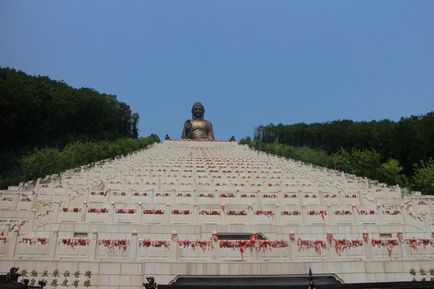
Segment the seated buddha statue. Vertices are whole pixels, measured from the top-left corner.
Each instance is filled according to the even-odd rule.
[[[195,102],[192,108],[192,119],[185,121],[183,130],[181,138],[183,139],[202,140],[214,140],[213,128],[211,122],[204,119],[204,115],[205,111],[204,106],[199,102]]]

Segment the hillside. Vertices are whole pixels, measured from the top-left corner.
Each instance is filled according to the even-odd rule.
[[[74,88],[61,81],[52,80],[44,76],[30,76],[23,72],[8,68],[0,68],[0,133],[2,140],[0,144],[0,188],[4,188],[19,181],[26,180],[31,177],[36,177],[75,165],[81,165],[103,158],[114,157],[117,153],[121,154],[131,152],[132,147],[139,149],[159,139],[155,136],[145,139],[137,139],[139,115],[132,112],[128,104],[118,101],[115,95],[100,93],[90,88]],[[50,158],[45,165],[38,162],[42,155]],[[63,152],[68,152],[66,158],[57,154]],[[117,140],[127,138],[123,141]]]
[[[301,123],[286,125],[281,124],[260,126],[255,130],[255,136],[253,141],[246,139],[242,141],[249,144],[253,148],[319,165],[378,180],[393,185],[397,184],[414,190],[418,190],[434,195],[434,111],[420,116],[403,117],[399,121],[383,120],[379,121],[359,122],[348,120],[339,120],[330,122],[309,124]]]

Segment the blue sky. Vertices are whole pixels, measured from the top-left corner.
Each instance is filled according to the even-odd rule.
[[[212,121],[217,139],[227,139],[234,134],[237,139],[253,134],[254,126],[271,123],[322,122],[340,119],[367,120],[388,118],[396,120],[403,116],[423,114],[434,109],[434,1],[368,1],[330,1],[257,1],[253,0],[207,1],[34,1],[0,0],[0,66],[8,66],[33,75],[46,75],[53,79],[63,80],[74,87],[91,87],[101,92],[114,94],[140,114],[140,131],[142,135],[156,133],[162,137],[167,133],[173,138],[180,137],[183,122],[190,117],[191,105],[200,100],[206,107],[206,118]]]

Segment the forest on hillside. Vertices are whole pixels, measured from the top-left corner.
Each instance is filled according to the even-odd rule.
[[[404,117],[398,121],[384,120],[379,121],[359,122],[348,120],[341,120],[323,123],[316,123],[310,124],[300,123],[288,125],[283,124],[260,126],[255,130],[254,140],[246,139],[241,141],[256,149],[347,172],[360,176],[372,178],[392,185],[396,184],[415,190],[420,190],[425,193],[434,194],[434,112],[430,112],[424,115]]]
[[[117,151],[122,153],[129,152],[128,147],[144,146],[148,145],[148,140],[136,140],[136,145],[130,145],[138,136],[138,128],[139,114],[133,113],[128,104],[118,101],[115,95],[100,93],[90,88],[74,88],[62,81],[52,80],[45,76],[31,76],[11,68],[0,68],[0,133],[1,137],[0,148],[0,188],[4,188],[19,181],[40,176],[44,171],[38,169],[24,172],[24,163],[29,167],[29,160],[33,154],[39,155],[47,149],[52,149],[53,158],[56,151],[62,152],[69,145],[69,158],[72,151],[83,154],[84,150],[76,149],[86,144],[97,144],[102,146],[96,151],[94,157],[86,154],[89,161],[96,161],[96,155],[103,157],[113,157]],[[159,141],[158,136],[152,136],[149,141]],[[132,139],[128,141],[114,143],[118,139]],[[57,163],[55,167],[63,168],[68,166]],[[77,165],[82,165],[84,161],[79,161]],[[108,150],[105,154],[100,151]],[[50,174],[54,171],[49,169]]]

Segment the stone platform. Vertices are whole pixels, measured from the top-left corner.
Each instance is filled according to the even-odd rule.
[[[153,275],[158,284],[168,284],[181,276],[293,276],[307,273],[310,267],[315,274],[332,276],[343,283],[383,282],[420,280],[434,277],[434,252],[433,241],[434,199],[428,196],[404,195],[399,187],[391,187],[366,179],[257,152],[233,142],[203,141],[167,141],[122,158],[104,161],[8,189],[0,192],[0,271],[5,273],[13,266],[20,266],[28,279],[47,279],[47,288],[65,287],[76,288],[143,288],[144,276]]]

